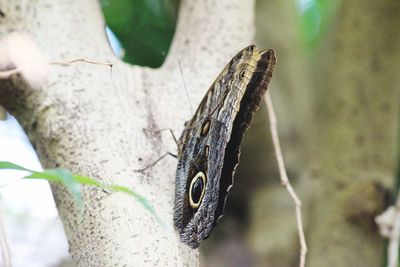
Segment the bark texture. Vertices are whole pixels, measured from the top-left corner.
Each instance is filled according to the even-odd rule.
[[[79,210],[64,187],[52,185],[53,193],[70,245],[70,253],[78,266],[196,266],[198,262],[198,253],[181,243],[172,226],[176,160],[172,158],[165,159],[142,174],[133,172],[152,162],[168,151],[176,152],[176,147],[169,133],[151,134],[142,129],[156,130],[171,127],[177,135],[182,131],[184,121],[191,117],[190,105],[186,98],[178,63],[181,62],[191,101],[195,107],[221,69],[237,51],[253,41],[253,1],[229,0],[182,1],[176,35],[168,57],[161,69],[153,69],[130,66],[121,62],[113,56],[105,35],[104,24],[98,2],[94,0],[76,1],[56,0],[22,0],[14,1],[0,0],[0,6],[5,15],[0,20],[1,25],[0,34],[5,35],[13,31],[22,31],[30,33],[50,60],[66,60],[81,58],[114,62],[112,73],[107,67],[82,64],[64,68],[53,68],[48,85],[38,90],[32,90],[18,76],[0,84],[0,102],[22,123],[38,153],[44,167],[65,167],[76,173],[88,175],[99,179],[129,186],[149,199],[162,219],[167,225],[166,229],[134,199],[120,193],[112,193],[93,188],[84,188],[85,206],[83,211]]]
[[[309,254],[309,266],[382,266],[384,257],[384,242],[373,223],[374,216],[385,208],[385,190],[392,189],[395,181],[396,157],[398,133],[400,80],[398,73],[400,66],[400,35],[398,34],[400,2],[388,0],[382,1],[358,1],[342,1],[331,32],[321,53],[321,61],[316,63],[316,69],[321,71],[321,78],[316,87],[317,124],[315,126],[317,138],[315,156],[316,169],[313,176],[318,184],[318,197],[314,200],[313,212],[308,226]]]

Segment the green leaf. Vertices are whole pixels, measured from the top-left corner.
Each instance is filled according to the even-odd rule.
[[[133,197],[146,209],[156,218],[158,222],[165,226],[165,225],[156,213],[153,207],[146,198],[132,190],[127,187],[115,184],[108,185],[90,177],[86,176],[78,175],[74,175],[66,169],[60,168],[51,169],[47,169],[41,172],[36,171],[25,168],[12,162],[0,161],[0,169],[5,169],[31,172],[22,178],[29,179],[41,179],[62,184],[65,185],[74,198],[77,203],[82,204],[82,198],[81,185],[93,186],[116,192],[121,192],[129,195]]]
[[[160,67],[166,56],[173,38],[177,18],[178,0],[102,0],[102,7],[106,23],[120,41],[125,51],[124,61],[134,64],[155,67]]]
[[[4,161],[0,161],[0,169],[10,169],[24,171],[32,172],[32,171],[23,167],[18,165],[11,162]]]
[[[114,191],[121,192],[123,192],[132,196],[136,198],[136,200],[140,202],[143,206],[146,209],[156,218],[159,223],[163,225],[163,227],[167,227],[166,226],[165,224],[157,214],[154,209],[154,208],[147,199],[128,188],[126,187],[114,184],[109,186],[108,187],[108,188]]]

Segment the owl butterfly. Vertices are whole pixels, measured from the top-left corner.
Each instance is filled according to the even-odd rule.
[[[174,224],[179,233],[181,240],[191,247],[196,248],[202,240],[206,239],[223,215],[226,199],[233,182],[233,177],[239,160],[241,139],[248,128],[255,113],[258,109],[263,95],[266,91],[276,64],[275,52],[271,50],[258,50],[253,44],[239,52],[228,64],[210,87],[191,120],[185,123],[185,127],[178,143],[178,163],[176,175],[176,183],[174,217]]]

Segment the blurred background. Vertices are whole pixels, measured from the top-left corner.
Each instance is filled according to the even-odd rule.
[[[261,49],[272,48],[277,52],[278,65],[269,89],[276,109],[280,137],[289,176],[303,203],[303,213],[310,250],[310,266],[383,266],[385,262],[384,240],[380,237],[373,219],[391,203],[397,191],[396,183],[398,126],[398,107],[400,79],[397,74],[400,60],[400,4],[394,1],[288,0],[256,0],[256,33],[255,42]],[[201,244],[201,266],[297,266],[299,252],[298,237],[295,222],[294,205],[280,182],[270,136],[266,109],[262,106],[244,139],[241,158],[234,186],[230,193],[223,222],[215,228],[210,238]],[[74,266],[69,260],[67,243],[52,198],[48,183],[39,181],[20,181],[21,174],[0,171],[1,214],[4,218],[0,231],[5,231],[10,247],[14,266]],[[179,0],[101,0],[102,6],[107,25],[106,31],[116,54],[128,63],[156,68],[162,65],[173,38],[179,7]],[[24,134],[14,119],[9,115],[7,120],[0,121],[0,160],[6,160],[40,171],[40,165]],[[367,264],[358,264],[361,257]]]

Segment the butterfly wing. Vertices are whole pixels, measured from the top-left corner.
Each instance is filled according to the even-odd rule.
[[[193,117],[187,124],[179,141],[179,159],[176,176],[176,187],[174,221],[183,242],[194,248],[198,246],[200,241],[208,237],[211,231],[218,221],[222,217],[227,195],[233,183],[233,176],[239,160],[241,140],[261,102],[262,96],[266,90],[276,63],[274,50],[260,51],[254,46],[249,46],[238,53],[228,64],[212,85],[203,99]]]

